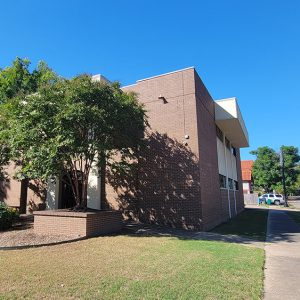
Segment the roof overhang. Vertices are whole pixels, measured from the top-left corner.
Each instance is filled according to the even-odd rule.
[[[237,102],[236,98],[226,98],[228,99],[223,99],[215,101],[215,118],[217,126],[221,129],[228,138],[234,147],[241,148],[249,146],[249,139],[247,130],[241,113]]]

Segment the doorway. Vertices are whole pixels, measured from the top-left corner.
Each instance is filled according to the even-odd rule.
[[[76,206],[76,200],[74,194],[72,190],[72,185],[71,187],[70,177],[66,174],[65,174],[62,179],[61,182],[61,188],[60,207],[61,209],[65,209],[72,208]],[[79,184],[79,191],[81,194],[82,188],[82,183],[80,179]]]

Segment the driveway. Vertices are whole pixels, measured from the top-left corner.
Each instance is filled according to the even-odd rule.
[[[266,253],[264,295],[264,299],[268,300],[279,299],[283,299],[287,300],[292,299],[300,299],[300,226],[292,220],[288,215],[287,211],[276,209],[270,209],[269,213],[268,222],[267,240],[265,249]]]

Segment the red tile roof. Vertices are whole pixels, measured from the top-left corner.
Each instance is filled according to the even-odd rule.
[[[253,160],[244,160],[246,161],[241,161],[242,176],[242,180],[245,181],[251,181],[252,176],[252,172]]]

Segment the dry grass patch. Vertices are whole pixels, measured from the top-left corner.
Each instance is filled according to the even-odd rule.
[[[32,249],[8,251],[0,251],[0,299],[17,299],[21,298],[40,299],[177,299],[258,299],[261,297],[264,256],[263,250],[251,248],[220,242],[185,240],[168,237],[146,237],[112,236],[95,238],[69,244]]]

